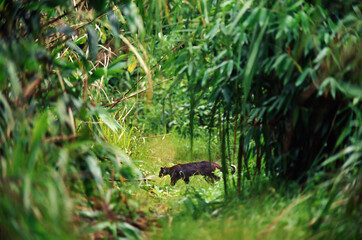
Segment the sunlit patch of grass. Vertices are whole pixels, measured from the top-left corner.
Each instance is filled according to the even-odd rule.
[[[206,182],[202,176],[192,176],[189,184],[185,184],[183,180],[179,180],[175,186],[170,186],[170,176],[159,178],[158,174],[161,167],[174,165],[174,164],[190,162],[189,150],[189,140],[188,140],[173,134],[163,136],[144,138],[138,144],[138,153],[133,159],[134,164],[140,169],[145,179],[152,179],[149,181],[140,181],[138,188],[132,189],[132,198],[137,202],[139,202],[140,210],[148,213],[150,217],[160,218],[166,216],[171,216],[184,210],[184,203],[181,201],[186,198],[197,189],[211,196],[203,195],[207,198],[214,199],[223,195],[221,180],[213,185]],[[196,140],[194,149],[198,156],[205,156],[205,158],[192,160],[194,161],[207,160],[208,154],[207,144],[202,140]]]
[[[200,138],[194,139],[194,143],[191,156],[191,148],[190,139],[186,138],[180,136],[173,132],[172,134],[156,137],[145,138],[145,142],[147,146],[149,153],[148,157],[152,160],[153,159],[159,160],[158,163],[165,164],[186,163],[186,162],[207,160],[209,159],[208,150],[208,144],[207,139]],[[215,159],[218,154],[218,150],[217,146],[213,145],[211,153],[212,155],[212,159]]]

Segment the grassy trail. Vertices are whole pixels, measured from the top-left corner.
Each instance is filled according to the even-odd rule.
[[[309,195],[281,193],[277,192],[274,187],[265,180],[260,180],[258,184],[249,185],[245,183],[242,197],[238,199],[235,195],[225,202],[224,198],[222,181],[217,182],[213,185],[208,184],[201,176],[195,176],[191,178],[190,184],[186,185],[181,179],[175,186],[170,186],[170,177],[158,178],[159,167],[188,162],[190,152],[187,141],[170,136],[146,140],[145,146],[136,163],[145,176],[155,179],[142,185],[132,193],[134,200],[140,204],[141,211],[148,212],[151,219],[157,219],[158,224],[154,224],[145,233],[146,239],[285,239],[305,239],[310,237],[310,224],[313,220],[313,214],[317,209],[310,207],[308,203]],[[196,148],[194,152],[198,160],[208,160],[207,149],[201,142],[195,144]]]

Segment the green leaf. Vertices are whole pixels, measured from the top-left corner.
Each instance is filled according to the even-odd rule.
[[[362,99],[362,88],[359,86],[352,84],[350,84],[346,82],[342,82],[340,85],[340,87],[344,89],[344,92],[347,97],[357,98],[358,99]]]
[[[317,56],[314,60],[315,63],[320,63],[324,58],[328,56],[329,53],[330,55],[330,51],[331,52],[329,47],[326,47],[324,48],[319,52]]]
[[[6,141],[4,140],[8,137],[7,135],[11,132],[15,125],[15,121],[12,110],[8,102],[2,93],[0,93],[0,114],[1,118],[0,119],[0,123],[3,121],[6,123],[6,128],[2,129],[2,126],[0,125],[0,130],[2,130],[0,137],[0,141]]]
[[[247,99],[251,88],[253,76],[254,76],[255,68],[257,57],[260,47],[261,42],[263,38],[265,31],[268,25],[269,20],[269,16],[268,16],[263,27],[259,33],[257,38],[255,42],[252,44],[245,70],[244,75],[243,82],[244,98]],[[245,112],[246,101],[243,101],[243,109]],[[259,32],[255,31],[254,30],[254,34],[253,39],[255,35]]]
[[[267,15],[267,9],[263,8],[260,9],[259,18],[259,26],[261,27],[265,24]]]
[[[106,110],[102,108],[98,108],[97,113],[98,111],[98,114],[101,119],[112,131],[116,133],[118,129],[122,129],[121,125],[112,117],[111,116]]]
[[[127,25],[131,31],[132,33],[136,33],[137,29],[141,34],[141,38],[143,37],[144,33],[144,28],[142,20],[138,13],[138,10],[136,5],[132,2],[129,2],[125,4],[122,4],[122,12],[123,14],[126,18]]]
[[[97,69],[93,72],[92,77],[100,79],[98,78],[100,78],[104,75],[106,74],[106,70],[103,68],[99,68]]]
[[[284,60],[288,58],[288,56],[285,52],[284,54],[282,54],[277,58],[275,62],[272,66],[272,69],[278,70],[279,66]]]
[[[330,157],[323,162],[320,166],[320,167],[324,167],[334,162],[339,159],[344,157],[350,154],[351,153],[358,152],[362,151],[362,146],[361,144],[359,145],[355,145],[349,146],[342,150],[336,154]]]
[[[342,169],[352,168],[356,166],[356,165],[360,163],[361,159],[362,151],[358,152],[355,152],[351,154],[351,155],[344,164],[343,163]]]
[[[142,239],[142,236],[139,230],[140,229],[138,229],[127,223],[123,222],[117,222],[117,229],[118,229],[125,235],[127,239],[135,240]]]
[[[224,87],[223,89],[222,87],[222,93],[227,104],[230,105],[231,101],[232,93],[228,87]]]
[[[58,26],[57,29],[58,32],[66,35],[70,37],[76,35],[76,33],[74,29],[69,26],[65,24]]]
[[[301,7],[304,2],[303,0],[300,0],[296,2],[291,6],[287,8],[287,11],[292,11],[296,10],[296,9]]]
[[[31,192],[32,194],[31,185],[31,178],[27,172],[24,177],[23,192],[23,201],[25,209],[29,211],[31,210]]]
[[[127,66],[127,62],[123,61],[124,62],[119,62],[113,65],[107,69],[107,74],[108,76],[123,72]]]
[[[336,95],[336,89],[340,90],[343,93],[345,93],[345,89],[337,82],[335,78],[331,77],[327,77],[326,80],[325,78],[319,88],[319,96],[322,95],[323,92],[326,87],[328,86],[330,87],[330,91],[333,98],[335,99]]]
[[[226,53],[227,55],[227,50],[224,50],[220,52],[213,60],[214,63],[216,63],[225,56]]]
[[[90,219],[97,218],[101,217],[101,215],[102,213],[98,211],[86,210],[81,210],[78,212],[80,216],[87,218],[92,218]]]
[[[188,75],[190,75],[191,76],[193,72],[193,64],[191,61],[188,66],[188,70],[187,71]]]
[[[113,36],[117,39],[120,37],[118,36],[120,27],[119,25],[119,21],[116,15],[116,14],[113,13],[108,15],[108,19],[111,24],[111,29]]]
[[[129,58],[129,54],[123,54],[121,55],[120,55],[109,64],[108,69],[113,67],[115,65],[119,63],[119,62],[123,62]],[[127,66],[127,63],[126,64]]]
[[[227,27],[228,34],[231,35],[233,33],[234,29],[247,10],[250,8],[253,2],[254,1],[247,1],[243,6],[242,8],[237,15],[233,20]]]
[[[73,41],[69,40],[66,43],[66,45],[76,52],[77,53],[83,58],[85,59],[85,56],[83,52]]]
[[[205,38],[206,39],[213,39],[219,31],[219,22],[217,22],[206,35]]]
[[[97,187],[100,192],[103,192],[103,183],[102,172],[97,160],[94,156],[90,155],[89,155],[85,158],[89,170],[93,176],[96,183]]]
[[[309,23],[310,19],[305,12],[301,12],[300,14],[301,20],[301,24],[304,32],[306,33],[310,33],[309,27]]]
[[[17,70],[15,65],[12,61],[8,61],[7,64],[7,69],[9,76],[12,88],[11,87],[12,93],[11,98],[14,100],[18,99],[21,95],[22,97],[22,92],[21,85],[16,72]]]
[[[35,123],[34,128],[32,132],[29,150],[29,154],[28,165],[29,169],[34,169],[35,165],[38,160],[38,154],[40,150],[41,144],[42,143],[48,128],[48,124],[47,120],[48,112],[44,112],[40,117]]]
[[[90,26],[86,26],[86,28],[88,36],[88,43],[89,47],[90,59],[94,61],[95,60],[97,59],[98,49],[98,38],[97,34],[94,29]]]
[[[300,86],[304,81],[304,80],[306,77],[312,70],[311,68],[307,68],[302,72],[304,73],[300,74],[295,84],[296,87]]]
[[[346,138],[347,137],[349,137],[352,130],[352,128],[350,127],[348,127],[344,129],[338,138],[338,139],[335,145],[337,147],[339,147],[341,144]]]
[[[230,77],[233,69],[233,60],[229,60],[228,62],[227,69],[227,76]]]

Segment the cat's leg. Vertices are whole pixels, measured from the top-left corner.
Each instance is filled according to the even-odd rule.
[[[204,178],[206,182],[211,183],[212,182],[212,178],[208,177],[210,176],[205,175]]]
[[[171,178],[171,186],[174,186],[178,180],[177,178]]]
[[[211,176],[211,177],[214,183],[214,180],[219,181],[220,179],[221,178],[212,173]]]

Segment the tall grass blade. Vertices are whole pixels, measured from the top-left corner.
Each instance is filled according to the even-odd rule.
[[[244,94],[243,111],[245,114],[246,108],[245,110],[248,97],[251,87],[256,67],[256,62],[261,45],[261,42],[263,38],[265,32],[268,26],[269,19],[269,15],[267,15],[266,19],[262,28],[260,32],[256,31],[256,27],[253,34],[253,38],[254,40],[256,36],[258,33],[258,36],[255,41],[251,41],[253,42],[249,54],[247,63],[245,69],[243,80],[243,90]]]

